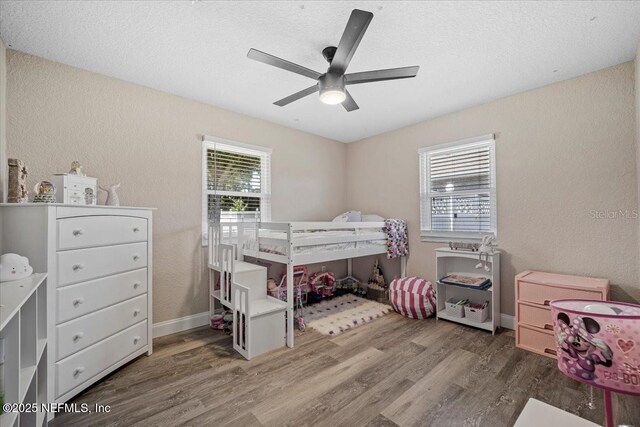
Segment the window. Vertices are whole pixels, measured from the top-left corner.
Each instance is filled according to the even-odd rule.
[[[420,174],[420,203],[421,237],[423,241],[478,240],[485,235],[496,235],[496,190],[495,167],[495,142],[492,134],[480,137],[432,147],[426,147],[419,150]]]
[[[206,243],[209,221],[218,222],[233,222],[247,220],[269,221],[271,212],[270,199],[270,167],[271,149],[237,143],[217,138],[205,136],[203,140],[203,231],[204,243]]]

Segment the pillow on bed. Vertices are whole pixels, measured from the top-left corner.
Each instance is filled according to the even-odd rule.
[[[332,222],[358,222],[362,221],[361,216],[362,218],[362,215],[360,211],[349,211],[339,215],[332,220]]]
[[[374,214],[362,214],[361,217],[361,221],[364,222],[382,222],[386,219],[378,215]]]

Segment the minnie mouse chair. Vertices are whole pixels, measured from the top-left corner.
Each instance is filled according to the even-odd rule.
[[[640,306],[625,303],[581,300],[557,300],[550,303],[554,324],[554,330],[556,339],[558,367],[562,373],[573,379],[603,390],[605,403],[605,427],[614,427],[611,391],[615,392],[640,396]]]

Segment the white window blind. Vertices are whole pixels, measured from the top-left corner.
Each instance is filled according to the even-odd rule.
[[[419,151],[420,173],[420,194],[421,236],[424,241],[445,241],[453,239],[466,240],[476,240],[485,235],[496,235],[496,191],[495,168],[495,142],[492,134],[453,143],[424,148]]]
[[[270,180],[271,170],[270,166],[271,149],[248,145],[206,136],[203,143],[203,228],[205,241],[209,222],[233,222],[250,220],[269,221],[271,212],[271,185]]]

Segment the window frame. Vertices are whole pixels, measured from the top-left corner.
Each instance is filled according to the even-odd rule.
[[[479,242],[486,235],[491,235],[497,239],[497,196],[496,171],[495,138],[494,133],[432,146],[423,147],[418,150],[419,166],[419,177],[420,193],[419,206],[420,238],[422,242],[447,242],[452,240],[466,242]],[[442,196],[442,193],[431,193],[430,188],[430,156],[468,149],[475,147],[488,147],[490,158],[490,174],[491,184],[488,191],[470,191],[471,194],[489,193],[491,230],[486,232],[438,231],[433,231],[431,227],[432,213],[431,198],[437,195]]]
[[[267,147],[260,146],[242,143],[222,138],[204,135],[202,139],[201,175],[202,195],[202,246],[208,245],[208,226],[209,222],[208,215],[208,195],[221,194],[215,190],[208,190],[208,151],[213,150],[228,151],[245,155],[256,156],[261,158],[261,193],[249,193],[241,195],[243,197],[260,197],[260,221],[265,222],[271,220],[271,161],[272,149]]]

